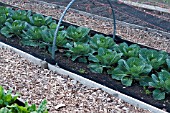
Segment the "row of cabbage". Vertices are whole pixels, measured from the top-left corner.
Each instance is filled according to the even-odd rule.
[[[57,51],[61,48],[64,49],[63,54],[68,57],[73,61],[77,61],[87,63],[88,68],[95,73],[103,73],[104,71],[115,80],[121,81],[122,84],[128,87],[133,85],[133,83],[137,83],[144,88],[147,93],[152,93],[154,99],[159,100],[165,99],[166,96],[170,94],[170,72],[169,74],[170,66],[170,57],[166,52],[162,51],[158,51],[150,49],[140,47],[136,44],[129,45],[125,43],[116,44],[111,37],[107,37],[100,34],[96,34],[93,36],[89,35],[90,29],[83,27],[78,27],[70,26],[67,28],[61,25],[57,38],[56,44],[57,46],[55,50]],[[0,22],[1,34],[8,38],[18,37],[21,41],[20,43],[25,46],[29,46],[36,47],[48,50],[49,53],[51,53],[54,34],[57,25],[56,21],[49,16],[45,17],[41,14],[35,14],[30,11],[18,10],[14,10],[10,8],[0,7]]]

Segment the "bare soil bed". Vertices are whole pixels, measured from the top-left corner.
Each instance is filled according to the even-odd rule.
[[[113,2],[112,0],[112,4],[115,11],[116,19],[120,21],[124,21],[128,23],[130,23],[138,25],[152,28],[168,32],[170,32],[170,14],[157,11],[153,11],[140,8],[127,5],[120,2]],[[98,15],[103,16],[109,18],[113,18],[111,9],[107,1],[105,0],[78,0],[80,1],[76,1],[71,7],[72,8]],[[54,4],[66,6],[70,1],[71,0],[57,0],[59,1],[53,0],[41,0],[43,1]]]

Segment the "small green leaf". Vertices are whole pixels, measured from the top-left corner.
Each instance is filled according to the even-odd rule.
[[[90,68],[91,71],[95,73],[102,73],[103,71],[103,67],[99,64],[90,64],[89,63],[88,68]]]
[[[157,83],[159,82],[158,77],[154,74],[151,75],[154,82]]]
[[[6,94],[4,98],[4,101],[10,103],[12,101],[12,97],[11,94]]]
[[[139,81],[140,85],[143,86],[149,86],[149,82],[153,81],[152,80],[152,78],[147,76],[142,77]]]
[[[26,106],[29,108],[27,108],[29,112],[33,113],[31,112],[36,111],[36,106],[37,105],[33,104],[30,106]]]
[[[50,46],[48,46],[48,51],[51,55],[52,53],[52,47]],[[58,49],[56,46],[54,51],[56,52]]]
[[[89,54],[88,60],[91,61],[95,62],[99,62],[100,61],[96,58],[97,57],[91,54]]]
[[[4,101],[2,100],[4,99],[0,99],[0,105],[2,105]]]
[[[38,42],[36,42],[32,40],[22,40],[21,42],[24,46],[28,46],[37,47],[41,44]]]
[[[161,100],[165,99],[165,92],[160,91],[162,90],[156,89],[153,91],[153,96],[155,100]]]
[[[72,56],[71,60],[74,61],[78,58],[81,56],[79,55],[75,55],[77,56],[73,55]]]
[[[128,62],[125,61],[126,60],[121,59],[118,61],[118,66],[121,70],[126,72],[126,71],[129,71],[130,69],[129,65],[127,64]],[[130,61],[129,61],[130,62]]]
[[[0,99],[2,99],[4,94],[4,90],[2,86],[0,86]]]
[[[170,58],[167,58],[166,61],[167,67],[168,65],[168,70],[170,70]]]
[[[131,86],[132,84],[132,78],[127,77],[123,77],[121,80],[121,83],[126,86]]]
[[[104,55],[105,53],[105,49],[101,47],[98,49],[98,55]]]
[[[9,28],[8,30],[8,26],[7,28],[6,26],[1,29],[1,34],[8,38],[10,38],[15,34],[11,34]]]
[[[46,104],[47,106],[47,101],[45,100],[43,100],[37,110],[37,113],[46,113],[47,111]]]
[[[123,77],[127,76],[127,74],[118,68],[115,68],[112,72],[112,78],[117,80],[121,80]]]
[[[168,78],[165,82],[165,87],[168,93],[170,92],[170,78]]]
[[[8,108],[4,107],[0,109],[0,113],[12,113]]]
[[[86,57],[81,57],[79,58],[78,59],[79,62],[87,63],[87,61]]]
[[[73,48],[73,44],[71,43],[66,43],[66,45],[62,47],[69,49]]]
[[[2,27],[6,21],[7,18],[5,14],[1,14],[3,15],[0,15],[0,27]]]
[[[51,16],[47,16],[45,19],[45,21],[46,25],[50,25],[53,21]]]

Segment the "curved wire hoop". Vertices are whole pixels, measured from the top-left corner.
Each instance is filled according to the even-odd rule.
[[[76,0],[72,0],[67,6],[62,14],[60,18],[57,26],[55,31],[54,36],[52,50],[52,59],[55,59],[55,54],[56,42],[59,29],[61,23],[67,11],[70,7]],[[113,41],[115,39],[116,31],[116,24],[115,13],[112,5],[110,0],[107,0],[109,4],[112,9],[113,21],[113,28],[114,26],[113,31]]]

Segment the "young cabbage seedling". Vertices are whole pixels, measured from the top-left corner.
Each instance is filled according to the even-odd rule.
[[[77,42],[78,43],[74,43],[72,48],[72,46],[70,46],[70,49],[66,52],[66,56],[69,57],[71,57],[72,61],[75,61],[77,58],[79,62],[83,62],[86,63],[87,62],[87,58],[89,55],[90,52],[91,54],[91,49],[89,45],[90,44],[88,44]]]
[[[47,25],[45,26],[52,24],[50,23],[55,22],[51,19],[53,18],[50,16],[45,17],[41,14],[34,14],[34,15],[29,17],[30,24],[31,24],[35,26],[42,27],[40,26],[44,26]]]
[[[52,50],[52,45],[54,37],[54,34],[55,30],[53,29],[46,29],[48,30],[43,30],[41,34],[42,34],[42,38],[44,43],[48,46],[48,50],[51,54]],[[62,30],[64,31],[59,31],[56,42],[57,47],[61,47],[66,48],[66,44],[69,43],[69,42],[66,37],[66,31]],[[56,47],[56,52],[58,50]]]
[[[100,47],[98,50],[98,54],[97,55],[89,54],[88,60],[93,62],[94,63],[90,63],[88,66],[92,72],[98,73],[102,73],[104,68],[109,69],[110,69],[115,66],[116,63],[120,60],[122,55],[123,55],[122,53],[118,53],[115,51],[110,50],[103,48]]]
[[[90,30],[90,29],[83,27],[77,27],[77,28],[73,26],[69,26],[67,29],[67,35],[66,35],[68,39],[72,40],[73,42],[77,42],[88,43],[88,42],[90,38],[88,35],[88,34]]]
[[[152,80],[153,81],[149,82],[149,86],[154,88],[155,90],[153,92],[153,96],[155,100],[160,100],[165,99],[165,94],[170,94],[170,73],[168,71],[164,70],[162,70],[162,71],[157,74],[158,75],[152,74],[151,77],[152,75]]]
[[[27,31],[23,31],[23,34],[21,34],[22,40],[21,38],[21,43],[26,46],[30,46],[34,47],[45,48],[46,44],[45,46],[45,43],[42,42],[42,33],[44,29],[47,29],[47,27],[43,27],[42,25],[42,27],[30,26],[28,30]]]
[[[14,20],[20,20],[25,21],[29,23],[30,22],[29,18],[31,15],[31,11],[30,10],[28,11],[21,10],[17,10],[15,11],[11,11],[12,15],[11,13],[11,18]]]
[[[139,53],[139,57],[144,60],[151,65],[152,65],[152,66],[154,70],[158,70],[160,68],[165,64],[166,64],[166,60],[168,56],[169,55],[165,52],[163,51],[159,51],[143,48],[145,49],[141,49]]]
[[[112,74],[112,78],[117,80],[121,80],[122,84],[126,86],[131,86],[133,81],[133,80],[140,81],[140,79],[146,76],[151,72],[152,68],[153,67],[149,64],[148,64],[144,61],[140,59],[135,57],[130,57],[132,58],[127,59],[127,61],[122,59],[118,61],[118,66],[114,69],[107,72],[110,74]]]
[[[137,44],[133,44],[129,46],[128,47],[127,43],[122,43],[120,44],[115,46],[114,49],[116,51],[119,53],[123,53],[123,55],[126,59],[132,57],[138,57],[139,56],[139,52],[140,48]]]
[[[17,37],[21,36],[23,30],[25,30],[27,28],[28,24],[27,22],[19,20],[15,20],[12,24],[10,22],[6,22],[5,25],[7,26],[4,26],[1,30],[1,34],[2,34],[8,38],[9,38],[15,35],[15,36],[19,36]]]
[[[97,34],[93,36],[90,41],[90,47],[91,47],[93,51],[94,52],[92,53],[97,52],[100,47],[103,48],[113,50],[115,45],[115,43],[111,37],[106,37],[102,35],[98,34]]]

